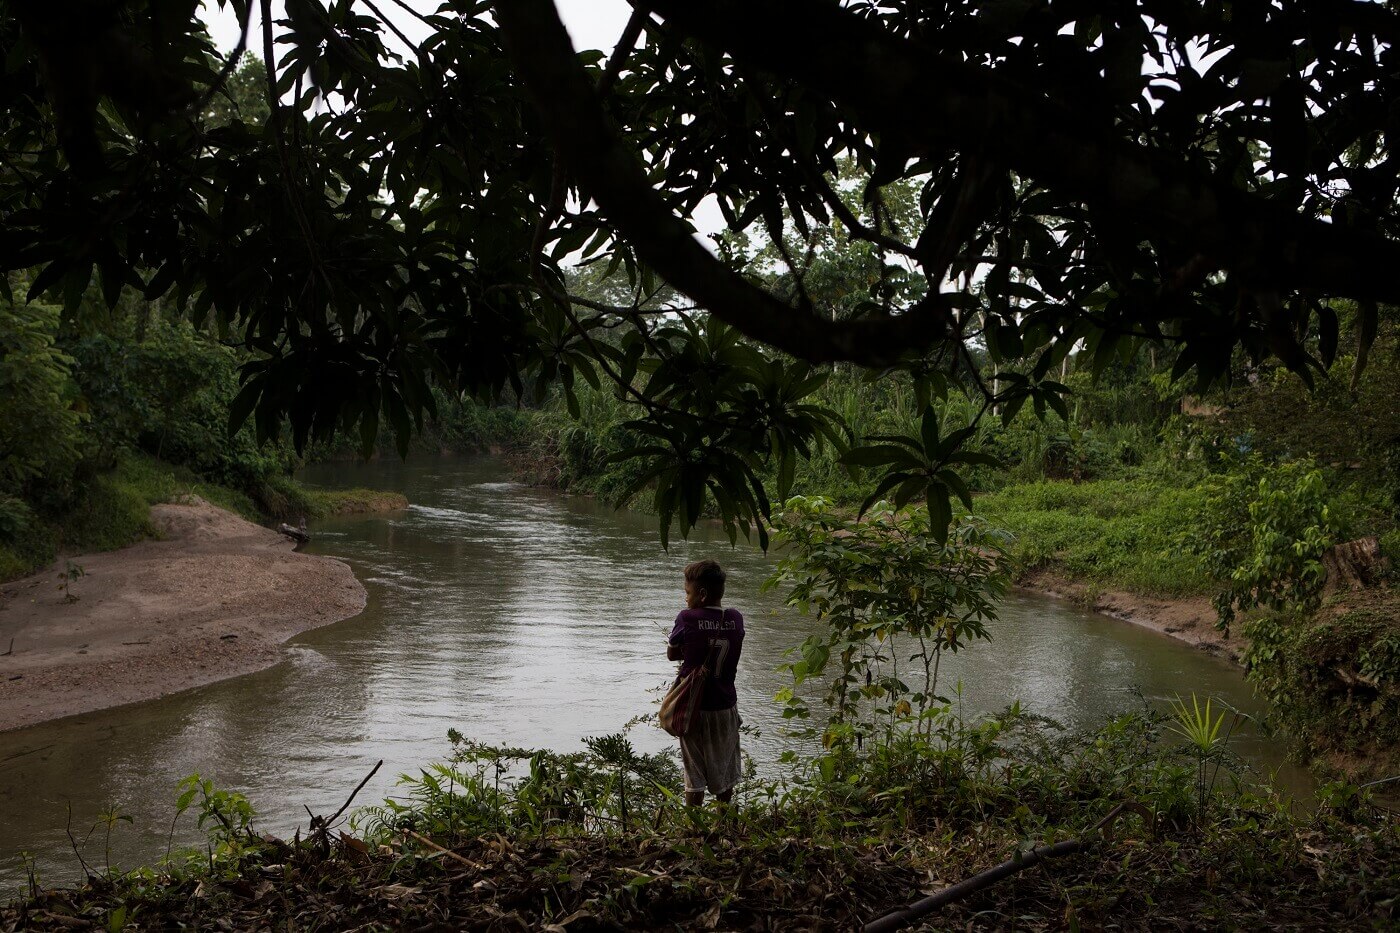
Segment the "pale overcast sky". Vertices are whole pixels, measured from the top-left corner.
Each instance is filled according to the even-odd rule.
[[[624,28],[632,9],[625,0],[556,0],[556,4],[577,49],[600,49],[610,54]],[[235,48],[239,35],[239,21],[230,7],[220,8],[215,0],[203,0],[203,17],[217,46],[226,51]],[[394,0],[383,0],[375,5],[411,40],[418,41],[428,32],[424,25],[395,5]],[[711,198],[697,208],[694,220],[701,234],[716,232],[724,228],[722,213]],[[249,47],[260,54],[261,44],[258,5],[253,4],[253,20],[250,27]],[[425,13],[434,12],[440,4],[439,0],[404,0],[408,5]],[[282,0],[273,0],[274,19],[284,16]],[[394,36],[385,34],[385,42],[392,47],[399,42]],[[700,241],[713,250],[715,245],[702,235]]]
[[[556,0],[557,6],[578,49],[600,49],[610,52],[624,28],[631,9],[625,0]],[[238,41],[239,25],[231,7],[220,8],[215,0],[204,0],[204,20],[209,26],[211,34],[220,48],[226,50],[232,49]],[[393,0],[384,0],[375,5],[410,38],[416,40],[426,33],[426,27],[394,5]],[[440,5],[438,0],[406,0],[408,5],[425,13],[432,13]],[[258,5],[254,4],[254,15],[249,44],[255,49],[260,48]],[[274,18],[283,17],[281,0],[273,0]],[[385,39],[391,44],[396,41],[391,35]]]

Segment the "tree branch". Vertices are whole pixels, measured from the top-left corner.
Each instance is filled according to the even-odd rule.
[[[1400,302],[1400,281],[1390,272],[1400,264],[1400,245],[1382,237],[1301,217],[1294,210],[1171,163],[1142,147],[1117,137],[1085,115],[975,65],[949,59],[913,40],[897,38],[832,2],[807,3],[799,17],[786,0],[635,0],[636,4],[664,17],[668,26],[733,55],[736,62],[793,80],[850,108],[866,130],[894,133],[930,149],[989,150],[1013,169],[1052,188],[1065,199],[1099,203],[1136,227],[1149,225],[1234,273],[1245,287],[1314,289],[1332,295]]]
[[[672,285],[747,336],[811,362],[843,360],[870,366],[887,366],[949,335],[951,321],[947,310],[835,323],[795,310],[749,282],[715,258],[694,236],[690,227],[672,214],[648,182],[638,155],[626,149],[606,121],[599,102],[551,0],[501,0],[494,6],[517,70],[534,99],[558,151],[567,161],[574,177],[633,246],[639,258],[660,273]]]
[[[645,11],[637,9],[633,11],[607,63],[604,74],[599,84],[599,96],[606,96],[612,89],[644,29],[648,16]]]

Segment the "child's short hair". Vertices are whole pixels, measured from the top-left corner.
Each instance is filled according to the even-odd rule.
[[[688,564],[684,570],[684,579],[698,588],[703,588],[710,600],[719,601],[724,597],[726,574],[719,564],[714,559],[704,559]]]

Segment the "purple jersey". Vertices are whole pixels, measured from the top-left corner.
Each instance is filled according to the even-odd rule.
[[[683,647],[683,657],[680,673],[684,675],[705,664],[711,672],[700,701],[701,710],[724,710],[736,706],[735,676],[744,638],[744,623],[742,615],[735,609],[705,608],[683,610],[677,617],[668,642]]]

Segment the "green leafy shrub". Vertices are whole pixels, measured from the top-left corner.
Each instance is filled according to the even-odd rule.
[[[898,728],[927,733],[932,726],[932,712],[949,702],[939,693],[938,674],[942,655],[989,637],[985,623],[996,618],[995,600],[1004,592],[1007,580],[1000,563],[1007,537],[974,517],[962,517],[950,529],[921,506],[899,511],[882,502],[862,520],[839,515],[825,499],[797,497],[790,500],[777,522],[777,539],[785,554],[766,587],[787,587],[786,603],[814,616],[821,628],[797,648],[800,659],[786,665],[795,689],[784,690],[785,718],[807,719],[810,714],[806,700],[794,690],[808,680],[826,676],[829,663],[835,668],[824,700],[830,711],[820,736],[826,748],[849,753],[878,731],[889,740]]]
[[[249,517],[317,515],[340,507],[299,487],[289,476],[300,460],[285,441],[258,445],[251,428],[229,434],[229,406],[238,390],[242,355],[181,320],[166,320],[147,307],[141,315],[116,311],[69,323],[61,334],[57,310],[42,304],[17,305],[0,302],[0,578],[8,579],[37,570],[64,550],[104,550],[123,546],[150,535],[149,507],[182,492],[195,493]]]
[[[1362,597],[1362,607],[1329,609],[1312,618],[1296,612],[1269,613],[1246,622],[1243,628],[1251,643],[1244,656],[1251,682],[1269,699],[1272,719],[1302,740],[1304,751],[1313,754],[1331,752],[1359,754],[1372,759],[1371,770],[1398,763],[1395,750],[1400,744],[1400,626],[1394,601],[1382,593]]]
[[[274,501],[282,488],[263,489],[276,477],[287,477],[300,462],[286,441],[258,444],[251,427],[229,434],[229,407],[239,388],[240,355],[182,320],[150,320],[139,340],[129,326],[73,338],[68,342],[75,361],[75,375],[93,417],[94,437],[105,454],[98,464],[109,465],[125,452],[136,449],[175,466],[184,467],[205,481]]]
[[[1400,563],[1400,527],[1380,534],[1378,542],[1382,556],[1389,559],[1394,563]]]
[[[494,448],[516,446],[525,441],[529,430],[529,413],[524,409],[511,405],[482,403],[470,398],[451,399],[436,389],[438,416],[425,426],[425,436],[428,442],[440,449],[464,452],[488,451]]]
[[[211,868],[217,863],[222,863],[235,875],[242,858],[257,851],[260,841],[253,830],[254,808],[243,794],[217,788],[210,779],[195,773],[180,780],[175,821],[193,808],[197,815],[197,826],[208,834],[208,846],[204,852],[189,853],[195,864],[206,854]]]
[[[0,493],[0,542],[15,540],[33,525],[35,517],[29,506],[20,499],[10,495]]]
[[[93,474],[84,484],[84,491],[58,519],[60,550],[109,550],[119,548],[152,535],[154,530],[149,519],[150,506],[167,498],[132,481],[130,475],[120,468],[116,471]]]
[[[71,490],[74,473],[83,455],[82,426],[86,418],[78,409],[76,388],[71,377],[72,359],[55,344],[58,309],[37,303],[19,305],[0,300],[0,494],[30,502],[59,503]],[[9,531],[9,542],[30,523],[27,518],[0,525],[0,537]],[[19,516],[17,509],[8,510],[12,520]]]
[[[1400,507],[1400,404],[1400,329],[1391,323],[1381,326],[1364,370],[1356,377],[1354,355],[1341,353],[1313,388],[1280,368],[1264,370],[1255,384],[1240,387],[1228,393],[1220,430],[1233,436],[1246,438],[1253,449],[1272,460],[1306,458],[1335,471],[1349,484],[1365,486],[1382,500],[1393,524]]]
[[[637,826],[636,814],[653,815],[658,807],[673,807],[681,798],[682,776],[672,755],[638,753],[623,733],[584,739],[585,751],[567,753],[484,744],[468,739],[455,730],[448,731],[453,750],[449,761],[420,769],[419,774],[400,776],[401,799],[357,810],[353,823],[373,841],[391,840],[405,828],[440,837],[459,838],[493,832],[540,834],[565,826],[592,831],[628,830]]]
[[[1227,632],[1237,612],[1261,605],[1276,612],[1316,610],[1326,575],[1320,559],[1327,548],[1338,541],[1343,528],[1332,507],[1322,473],[1310,463],[1299,461],[1272,466],[1254,457],[1230,472],[1212,477],[1206,485],[1206,499],[1194,518],[1194,529],[1183,538],[1184,549],[1198,556],[1205,570],[1224,585],[1213,599],[1221,628]]]

